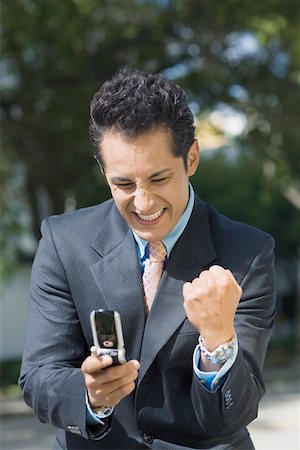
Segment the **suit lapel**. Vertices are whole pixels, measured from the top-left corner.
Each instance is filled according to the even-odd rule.
[[[105,223],[101,232],[94,243],[93,247],[101,257],[99,261],[90,267],[94,279],[100,291],[101,303],[99,300],[99,307],[118,311],[121,316],[125,343],[128,359],[139,359],[141,343],[143,338],[145,319],[145,312],[143,298],[143,293],[140,268],[134,239],[130,230],[114,206],[113,206],[110,214]]]
[[[183,304],[182,288],[184,283],[198,277],[201,271],[216,259],[216,254],[212,240],[206,208],[203,202],[196,195],[195,203],[191,218],[185,230],[173,249],[169,260],[166,265],[159,286],[156,297],[146,323],[141,353],[141,366],[139,378],[140,383],[157,354],[184,320],[186,316]]]

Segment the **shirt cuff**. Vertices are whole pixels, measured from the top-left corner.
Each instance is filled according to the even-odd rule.
[[[113,413],[114,409],[114,407],[109,408],[108,407],[106,412],[105,413],[97,414],[94,413],[89,403],[87,393],[86,394],[86,421],[87,425],[94,425],[99,424],[103,425],[105,424],[103,420],[100,420],[109,416]]]
[[[212,392],[216,390],[219,385],[227,374],[234,363],[236,359],[238,351],[238,343],[237,338],[233,344],[233,351],[231,355],[223,365],[219,371],[207,372],[201,371],[201,352],[200,345],[197,345],[194,351],[193,360],[193,366],[195,374],[205,387]]]

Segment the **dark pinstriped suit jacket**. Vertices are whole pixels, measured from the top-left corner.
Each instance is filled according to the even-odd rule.
[[[30,405],[41,421],[48,422],[59,428],[54,449],[127,449],[142,448],[165,449],[247,449],[252,447],[245,427],[256,417],[258,403],[264,391],[261,370],[273,322],[275,297],[273,266],[273,238],[257,229],[229,220],[197,197],[189,223],[174,248],[166,265],[152,309],[147,320],[145,316],[140,268],[133,236],[111,199],[101,205],[50,218],[42,223],[43,234],[35,260],[32,272],[28,327],[20,379],[26,403]],[[214,263],[230,269],[244,290],[235,318],[239,346],[238,356],[225,382],[214,392],[209,393],[193,373],[192,356],[199,335],[186,318],[183,306],[182,287],[185,281],[190,281]],[[99,440],[90,439],[87,433],[85,411],[85,387],[80,365],[88,355],[92,340],[89,319],[90,311],[97,308],[116,309],[121,315],[128,359],[136,358],[142,363],[135,392],[117,405],[112,420],[108,420],[100,430],[106,436]]]

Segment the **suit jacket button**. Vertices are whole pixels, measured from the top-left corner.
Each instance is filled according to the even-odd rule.
[[[72,433],[77,435],[81,435],[82,433],[79,427],[77,426],[76,426],[71,425],[67,426],[67,431],[71,432]]]
[[[154,437],[153,439],[153,435],[149,432],[145,432],[144,434],[143,432],[143,439],[145,442],[145,443],[149,444],[153,443]]]

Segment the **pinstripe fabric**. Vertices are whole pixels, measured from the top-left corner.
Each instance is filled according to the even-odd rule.
[[[43,235],[33,266],[30,294],[29,318],[20,380],[25,399],[41,420],[49,422],[60,429],[58,433],[59,444],[53,445],[55,449],[125,449],[143,448],[179,450],[183,449],[253,449],[244,427],[255,417],[259,400],[264,390],[261,371],[267,343],[270,335],[274,312],[273,239],[268,235],[246,225],[236,223],[219,214],[214,208],[204,204],[196,197],[195,205],[190,221],[171,253],[158,286],[157,298],[146,318],[145,314],[140,269],[133,236],[111,200],[98,206],[50,218],[42,226]],[[185,281],[190,281],[211,264],[219,264],[231,270],[244,289],[236,316],[236,327],[239,343],[238,357],[225,382],[214,392],[208,392],[193,374],[191,357],[199,335],[186,318],[183,306],[182,287]],[[99,308],[114,309],[121,313],[127,357],[139,359],[141,365],[136,390],[115,407],[114,420],[98,430],[100,434],[111,430],[99,441],[89,439],[85,421],[85,387],[80,365],[88,354],[92,341],[89,319],[90,310]],[[148,445],[142,438],[147,431],[154,441]],[[78,431],[78,435],[65,431],[69,429]],[[230,396],[232,405],[227,400]]]

